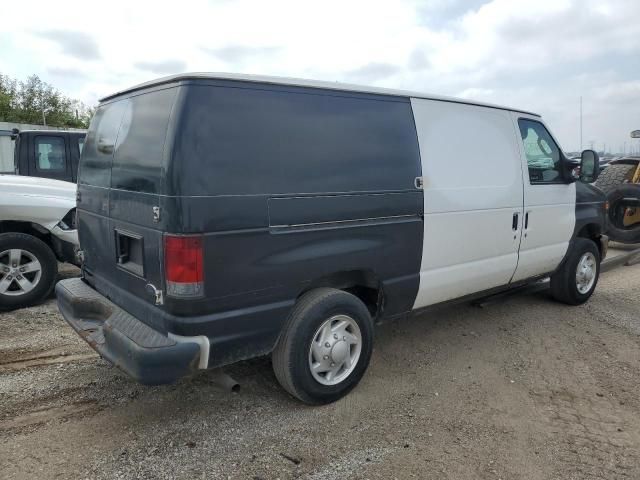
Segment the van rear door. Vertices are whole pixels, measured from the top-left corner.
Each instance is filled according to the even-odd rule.
[[[79,177],[78,225],[81,247],[84,253],[85,277],[97,290],[133,314],[145,310],[139,303],[155,303],[155,297],[149,294],[148,283],[161,290],[163,278],[161,261],[163,226],[159,216],[165,160],[165,142],[170,115],[177,89],[165,87],[114,100],[99,107],[89,129],[80,162]],[[140,319],[152,321],[145,315],[141,314]]]

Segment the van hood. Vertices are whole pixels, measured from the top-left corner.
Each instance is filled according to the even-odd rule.
[[[40,225],[55,234],[53,230],[66,214],[76,206],[76,185],[70,182],[34,177],[10,175],[0,175],[0,221],[9,220],[30,222]]]

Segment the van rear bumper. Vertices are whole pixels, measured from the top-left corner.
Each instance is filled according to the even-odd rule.
[[[79,278],[61,280],[56,287],[56,292],[59,310],[69,325],[95,350],[105,359],[117,366],[140,383],[151,385],[171,383],[203,366],[207,361],[201,363],[202,337],[171,337],[158,332],[140,321],[113,303]]]

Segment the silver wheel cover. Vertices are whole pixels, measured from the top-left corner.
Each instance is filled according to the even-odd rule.
[[[581,256],[576,269],[576,285],[577,289],[580,294],[585,294],[589,292],[595,283],[597,270],[597,262],[594,254],[590,252],[586,252]]]
[[[0,252],[0,295],[15,296],[19,296],[24,295],[32,291],[40,282],[42,275],[42,267],[36,256],[27,250],[19,249],[11,249]]]
[[[345,380],[353,371],[358,363],[362,348],[362,336],[361,331],[356,321],[348,315],[335,315],[322,323],[313,336],[309,350],[308,361],[311,374],[318,383],[329,386],[338,384]]]

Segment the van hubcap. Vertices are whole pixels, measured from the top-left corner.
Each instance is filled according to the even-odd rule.
[[[21,249],[13,249],[0,252],[0,295],[17,296],[26,294],[33,290],[40,281],[42,273],[42,268],[40,263],[32,253]]]
[[[590,291],[595,281],[597,269],[596,259],[592,252],[588,252],[583,254],[578,263],[576,271],[576,283],[579,293],[584,294]]]
[[[360,329],[356,321],[347,315],[336,315],[325,321],[317,330],[312,340],[308,357],[309,367],[314,379],[324,385],[336,385],[348,377],[355,368],[358,362],[362,347],[362,337]]]

